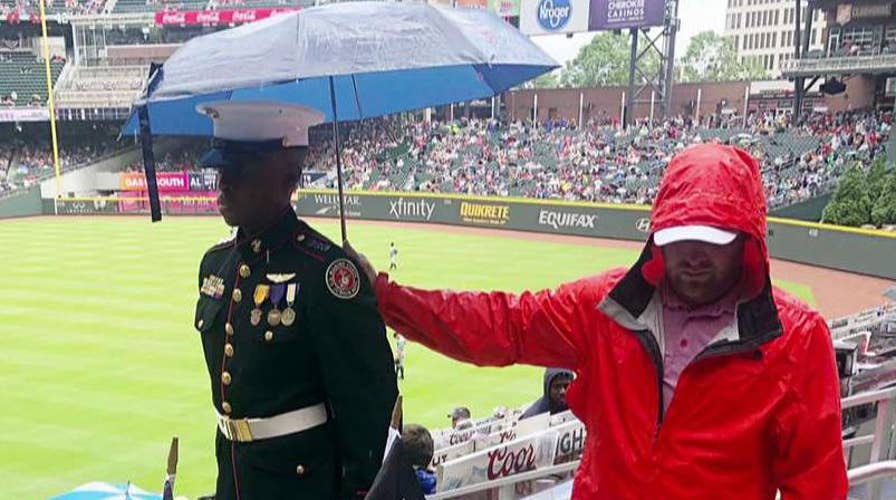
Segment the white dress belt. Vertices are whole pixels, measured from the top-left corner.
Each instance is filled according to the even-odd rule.
[[[328,418],[325,403],[315,405],[266,418],[251,418],[235,419],[217,414],[218,428],[229,441],[248,442],[277,437],[300,432],[319,426],[327,422]]]

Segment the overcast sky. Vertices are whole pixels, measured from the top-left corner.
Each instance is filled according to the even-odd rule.
[[[719,0],[680,0],[679,15],[681,22],[681,28],[677,38],[676,53],[680,54],[684,52],[691,37],[700,32],[710,30],[718,31],[720,33],[724,30],[725,10],[726,2]],[[531,37],[533,41],[562,64],[576,56],[580,48],[588,43],[595,34],[576,34],[571,39],[563,35]]]

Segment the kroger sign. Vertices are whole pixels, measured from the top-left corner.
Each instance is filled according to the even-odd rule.
[[[562,29],[570,20],[572,12],[572,6],[570,0],[540,0],[537,6],[537,19],[540,26],[547,31],[554,31]]]

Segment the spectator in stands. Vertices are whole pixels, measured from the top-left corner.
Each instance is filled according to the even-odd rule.
[[[466,407],[456,407],[447,415],[451,420],[451,425],[453,429],[461,430],[457,428],[465,421],[469,422],[471,418],[471,414],[470,410]]]
[[[561,368],[547,368],[544,374],[543,381],[543,396],[537,400],[524,412],[520,418],[523,419],[546,413],[555,414],[568,410],[566,396],[568,387],[574,379],[574,372]]]
[[[573,490],[573,499],[614,498],[736,498],[746,500],[773,500],[780,490],[783,500],[846,499],[848,486],[842,443],[838,377],[830,333],[821,315],[771,285],[766,237],[766,207],[758,163],[743,150],[729,146],[703,145],[690,147],[672,159],[662,181],[650,220],[651,234],[639,259],[629,270],[618,269],[561,286],[558,290],[518,294],[415,289],[392,282],[387,274],[377,275],[367,259],[346,245],[349,255],[358,261],[375,288],[378,306],[388,327],[449,357],[481,366],[504,366],[516,363],[568,367],[578,374],[568,393],[569,406],[596,439],[588,439]]]
[[[403,426],[401,437],[406,461],[413,467],[418,481],[424,494],[435,494],[437,479],[435,474],[430,468],[434,453],[434,443],[431,434],[425,427],[415,424],[408,424]]]

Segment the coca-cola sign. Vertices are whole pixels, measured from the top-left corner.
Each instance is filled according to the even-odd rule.
[[[216,11],[202,11],[197,14],[196,19],[198,23],[206,25],[215,25],[219,24],[220,20],[220,12]]]
[[[187,24],[186,19],[187,12],[158,12],[156,15],[156,23],[163,25],[182,25]]]
[[[155,24],[163,26],[175,26],[204,25],[211,26],[247,23],[290,12],[301,10],[301,7],[288,7],[284,8],[273,8],[197,11],[160,11],[155,14]]]

